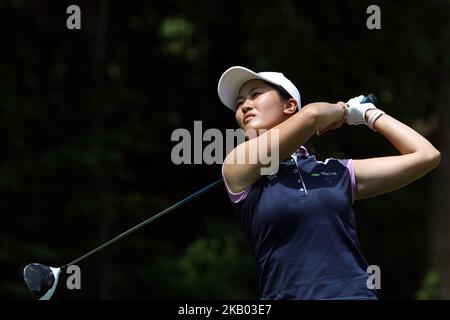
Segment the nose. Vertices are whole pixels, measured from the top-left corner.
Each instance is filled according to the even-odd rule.
[[[244,114],[250,110],[253,109],[253,105],[251,101],[248,99],[246,99],[243,104],[242,107],[242,111]]]

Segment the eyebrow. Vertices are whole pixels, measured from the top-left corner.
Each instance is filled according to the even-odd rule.
[[[260,86],[257,86],[249,90],[249,93],[251,93],[256,90],[259,89],[264,88]],[[235,105],[240,98],[244,98],[243,96],[239,95],[235,100]]]

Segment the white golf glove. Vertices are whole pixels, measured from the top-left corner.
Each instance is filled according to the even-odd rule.
[[[375,105],[371,103],[362,103],[361,105],[361,100],[365,97],[362,95],[359,96],[351,99],[347,102],[348,108],[348,114],[346,120],[347,124],[351,125],[368,124],[365,119],[365,114],[367,110],[373,109],[377,109]]]
[[[377,108],[374,104],[370,103],[360,103],[365,96],[361,95],[351,99],[347,102],[348,108],[348,114],[346,120],[347,124],[352,125],[366,124],[369,127],[375,132],[374,124],[376,120],[386,113],[385,112]],[[370,110],[374,109],[377,111],[372,112],[366,122],[365,115],[366,111]]]

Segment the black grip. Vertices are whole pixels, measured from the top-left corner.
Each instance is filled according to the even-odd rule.
[[[378,101],[378,100],[374,94],[370,93],[369,95],[364,96],[364,97],[360,103],[371,103],[375,105]]]

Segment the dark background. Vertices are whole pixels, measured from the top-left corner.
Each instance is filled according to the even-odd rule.
[[[450,4],[449,0],[401,1],[303,1],[281,0],[252,2],[216,0],[193,1],[27,1],[0,1],[0,27],[2,47],[0,51],[0,213],[0,259],[1,267],[0,296],[4,299],[34,299],[22,280],[22,268],[31,261],[59,267],[220,177],[220,165],[174,165],[171,160],[171,133],[179,127],[193,132],[194,119],[203,121],[203,130],[236,128],[232,112],[221,104],[217,96],[217,81],[224,70],[233,65],[242,65],[257,71],[280,71],[295,83],[301,92],[303,105],[317,100],[333,102],[372,92],[380,98],[379,108],[423,134],[442,152],[442,162],[436,170],[402,189],[354,204],[362,247],[369,263],[381,267],[380,299],[450,299],[449,165],[446,158],[450,143],[449,120],[450,78]],[[241,227],[235,218],[225,190],[220,186],[79,264],[82,271],[82,290],[66,290],[63,278],[53,299],[227,299],[258,298],[255,265]],[[307,145],[320,161],[330,157],[355,159],[399,154],[388,141],[364,126],[344,126],[338,130],[311,139]],[[75,3],[81,7],[81,30],[68,30],[66,7]],[[368,30],[366,9],[372,3],[381,7],[381,30]]]

